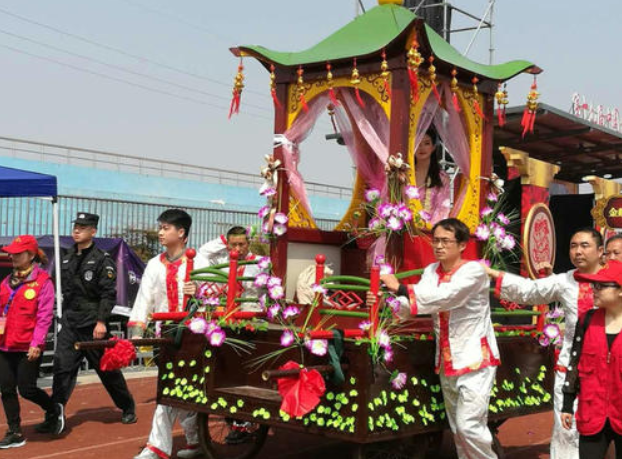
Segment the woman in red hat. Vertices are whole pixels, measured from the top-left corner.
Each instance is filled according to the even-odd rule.
[[[616,458],[622,459],[622,340],[619,336],[622,330],[622,262],[611,260],[598,273],[589,275],[576,272],[575,277],[578,281],[589,282],[593,284],[595,310],[590,310],[577,325],[567,374],[563,389],[564,395],[564,403],[562,411],[562,425],[569,430],[575,417],[577,428],[580,434],[579,445],[580,459],[599,459],[604,458],[611,442],[615,442]],[[573,417],[574,398],[578,398],[578,410]]]
[[[45,345],[45,339],[53,317],[54,295],[54,287],[49,275],[39,266],[46,263],[47,259],[33,236],[23,235],[14,239],[11,244],[2,248],[4,252],[9,253],[13,264],[13,272],[0,283],[0,389],[9,429],[0,443],[0,449],[19,447],[25,444],[20,425],[20,408],[17,393],[18,389],[21,396],[41,406],[46,411],[46,417],[58,417],[58,411],[49,395],[37,386],[37,382],[42,351]]]

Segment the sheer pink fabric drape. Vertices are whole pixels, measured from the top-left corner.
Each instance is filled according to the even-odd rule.
[[[330,100],[327,94],[323,94],[313,99],[308,105],[309,109],[306,113],[302,110],[289,129],[280,136],[285,137],[282,142],[283,158],[283,163],[289,184],[295,195],[310,215],[312,215],[311,207],[306,190],[304,180],[298,169],[298,165],[301,157],[299,145],[306,139],[311,132],[321,112],[325,110]],[[278,135],[274,137],[277,141]]]

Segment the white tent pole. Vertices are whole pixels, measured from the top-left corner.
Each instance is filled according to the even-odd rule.
[[[52,202],[53,210],[53,228],[54,250],[55,276],[56,297],[58,318],[62,318],[62,302],[61,269],[60,247],[59,226],[59,221],[58,202],[57,197],[54,197]]]

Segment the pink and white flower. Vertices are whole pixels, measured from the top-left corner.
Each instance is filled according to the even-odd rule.
[[[387,363],[388,363],[392,362],[393,358],[393,351],[391,347],[390,346],[385,348],[384,349],[383,356],[383,360]]]
[[[405,188],[405,192],[406,196],[410,199],[417,200],[421,199],[421,194],[420,189],[416,186],[410,185]]]
[[[289,330],[285,330],[281,336],[280,340],[281,346],[286,347],[287,347],[291,346],[294,342],[295,338],[293,332]]]
[[[382,218],[387,219],[394,214],[394,206],[391,204],[386,202],[381,204],[378,208],[378,213]]]
[[[255,287],[260,288],[261,288],[266,286],[268,282],[270,277],[268,273],[261,273],[256,276],[256,277],[253,283]]]
[[[558,337],[560,336],[560,329],[558,325],[556,324],[546,324],[543,329],[543,333],[550,341],[554,340]]]
[[[273,227],[273,234],[277,236],[281,236],[285,234],[287,231],[287,226],[283,224],[275,224]]]
[[[381,265],[380,263],[379,269],[380,275],[394,274],[393,273],[393,268],[390,264],[386,263],[382,263]]]
[[[280,286],[282,285],[282,281],[281,278],[274,276],[270,276],[266,284],[268,288],[270,288],[276,286]]]
[[[481,211],[480,215],[481,217],[485,217],[491,215],[493,212],[494,211],[492,207],[488,206],[485,206]]]
[[[327,354],[328,348],[328,341],[324,339],[313,339],[305,341],[305,345],[309,351],[313,354],[317,356],[323,356]]]
[[[404,224],[402,220],[394,216],[392,216],[387,219],[387,228],[388,228],[392,231],[399,231],[404,228]]]
[[[257,267],[262,270],[266,270],[270,269],[271,261],[270,257],[264,256],[258,259]]]
[[[539,343],[540,345],[545,347],[549,345],[550,343],[550,342],[549,338],[544,335],[541,335],[539,339]]]
[[[205,334],[205,332],[207,328],[207,322],[204,318],[200,317],[196,317],[196,318],[191,319],[189,324],[188,327],[191,332],[197,334]]]
[[[277,190],[273,187],[267,186],[262,186],[262,187],[259,192],[260,195],[266,197],[271,197],[277,194]]]
[[[493,229],[493,234],[495,238],[499,241],[502,241],[504,237],[505,239],[506,233],[506,232],[504,228],[500,226],[498,226]]]
[[[363,321],[359,323],[358,328],[362,330],[363,331],[368,331],[370,330],[372,325],[371,321]]]
[[[283,213],[279,212],[275,214],[274,221],[279,224],[285,225],[289,220],[289,218]]]
[[[270,297],[271,298],[276,301],[281,300],[284,296],[284,290],[282,286],[278,285],[270,288],[269,287],[268,293]]]
[[[511,235],[507,234],[501,241],[501,245],[502,249],[507,250],[513,250],[516,244],[515,238]]]
[[[376,230],[382,229],[383,225],[384,224],[382,220],[376,217],[373,218],[368,222],[369,229],[373,231]]]
[[[220,305],[220,301],[218,297],[213,296],[205,299],[203,302],[205,306],[210,306],[215,307]]]
[[[372,188],[365,191],[365,199],[367,202],[371,202],[375,201],[380,198],[380,192],[378,189]]]
[[[510,224],[510,220],[502,213],[498,213],[500,214],[497,214],[496,218],[501,224],[506,225]]]
[[[271,207],[267,205],[266,205],[262,207],[261,207],[258,212],[258,216],[260,219],[264,219],[270,213]]]
[[[487,194],[486,200],[491,203],[494,203],[498,201],[498,196],[496,193],[492,192],[491,192]]]
[[[209,340],[211,345],[215,347],[220,347],[224,342],[226,338],[226,335],[224,331],[219,327],[216,328],[209,336]]]
[[[311,288],[312,292],[316,294],[319,294],[324,295],[327,293],[327,289],[322,286],[317,284],[313,284]]]
[[[267,316],[269,320],[274,320],[278,315],[281,311],[281,306],[277,303],[269,307],[267,312]]]
[[[401,304],[400,300],[397,298],[393,296],[389,296],[385,301],[386,305],[390,307],[394,314],[397,314],[400,308]]]
[[[397,209],[398,215],[404,222],[408,222],[412,221],[413,215],[411,211],[406,205],[402,204],[400,204]]]
[[[209,323],[208,321],[205,331],[205,335],[209,338],[213,332],[220,329],[220,328],[216,322],[214,321],[210,321]]]
[[[389,334],[384,330],[381,330],[377,335],[377,337],[378,345],[386,349],[391,347],[391,342]]]
[[[487,225],[483,224],[480,224],[476,229],[475,234],[476,238],[481,241],[483,241],[487,240],[490,236],[490,230]]]
[[[301,311],[298,307],[294,306],[288,306],[283,310],[282,315],[283,319],[287,319],[295,317],[299,315]]]
[[[407,379],[406,373],[402,372],[399,372],[396,376],[391,379],[391,384],[394,389],[399,390],[403,388],[406,385]]]

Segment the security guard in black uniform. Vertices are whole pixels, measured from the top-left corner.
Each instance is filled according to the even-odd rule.
[[[75,342],[105,339],[109,337],[107,322],[116,301],[116,270],[114,261],[108,254],[95,246],[93,242],[99,219],[98,215],[80,212],[74,222],[72,236],[75,244],[62,259],[61,270],[63,301],[63,308],[54,360],[53,375],[53,400],[64,407],[68,401],[75,386],[78,371],[84,356],[97,373],[116,406],[122,410],[122,424],[136,423],[135,404],[121,371],[100,371],[100,362],[103,352],[99,350],[77,351],[74,346]],[[37,426],[37,431],[61,433],[65,422],[64,411],[57,420],[50,419]]]

